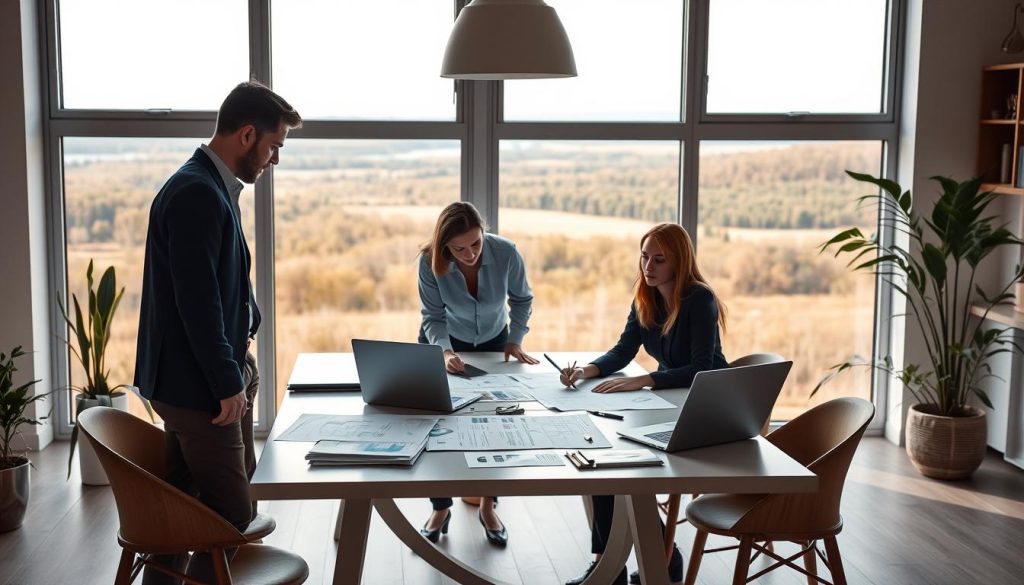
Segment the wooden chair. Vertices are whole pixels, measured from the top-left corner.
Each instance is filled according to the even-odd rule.
[[[831,584],[817,575],[816,557],[820,557],[830,570],[834,585],[845,585],[846,581],[836,538],[843,525],[839,507],[846,475],[859,442],[874,413],[874,407],[870,402],[857,398],[839,398],[814,407],[768,435],[767,440],[815,473],[819,480],[818,492],[803,494],[744,495],[705,495],[686,506],[686,517],[697,530],[685,584],[695,584],[703,553],[738,549],[733,585],[742,585],[784,565],[803,573],[811,585],[818,583]],[[791,541],[801,545],[801,550],[786,559],[761,545],[760,541]],[[708,533],[739,538],[739,545],[704,551]],[[763,553],[776,562],[748,579],[747,575],[753,550],[754,558]],[[816,547],[819,539],[824,540],[827,557]],[[798,567],[793,561],[802,556],[806,568]]]
[[[162,430],[125,412],[103,407],[95,407],[82,412],[77,421],[80,430],[93,447],[109,479],[117,507],[120,526],[118,540],[123,550],[114,585],[129,585],[147,565],[193,585],[199,582],[152,561],[152,556],[178,554],[194,551],[210,553],[216,575],[216,585],[229,585],[234,582],[247,584],[288,585],[304,583],[308,575],[308,566],[299,556],[274,547],[250,543],[272,532],[274,521],[261,514],[244,534],[205,505],[161,479],[165,468],[164,435]],[[224,550],[238,547],[229,565]]]
[[[665,521],[666,525],[664,536],[664,545],[666,553],[667,562],[671,561],[672,552],[675,546],[675,538],[676,526],[682,522],[686,522],[686,518],[679,519],[681,494],[671,494],[666,501],[659,504],[666,517]],[[734,367],[769,364],[781,362],[785,360],[783,356],[773,353],[755,353],[743,356],[730,363],[728,367]],[[760,434],[763,436],[769,433],[770,418],[764,421]],[[701,494],[692,494],[692,498],[696,498]]]

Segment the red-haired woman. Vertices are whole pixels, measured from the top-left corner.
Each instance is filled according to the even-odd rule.
[[[720,329],[725,330],[725,307],[717,298],[698,269],[692,243],[685,229],[676,224],[664,223],[655,226],[642,237],[638,273],[633,304],[619,341],[610,351],[583,367],[563,371],[562,383],[568,385],[582,379],[602,377],[622,369],[634,358],[641,346],[659,363],[657,371],[641,376],[610,379],[596,386],[593,392],[617,392],[650,387],[654,389],[688,387],[698,372],[727,367],[720,340]],[[599,557],[604,552],[611,527],[614,496],[593,496],[592,552]],[[682,558],[677,548],[669,566],[670,581],[682,581]],[[568,581],[566,585],[578,585],[593,571],[593,563],[580,578]],[[623,568],[614,585],[625,584],[627,571]]]

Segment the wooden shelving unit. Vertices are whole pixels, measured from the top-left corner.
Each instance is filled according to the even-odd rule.
[[[1024,330],[1024,313],[1019,312],[1008,306],[996,306],[988,314],[986,318],[991,321],[1014,328]],[[980,318],[984,315],[984,308],[977,305],[971,305],[971,314]]]
[[[1024,145],[1024,136],[1022,132],[1021,97],[1024,91],[1024,63],[992,65],[983,69],[981,110],[979,114],[980,126],[977,171],[984,181],[983,189],[1007,194],[1024,195],[1024,171],[1021,167],[1021,149]],[[1010,179],[1008,183],[1000,180],[1004,144],[1010,146]],[[1008,100],[1013,95],[1017,95],[1017,103],[1011,112]]]

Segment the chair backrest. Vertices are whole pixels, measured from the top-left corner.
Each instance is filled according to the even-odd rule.
[[[246,541],[237,529],[205,505],[161,479],[165,464],[165,436],[162,430],[128,413],[105,407],[93,407],[82,412],[77,421],[80,431],[92,446],[110,482],[118,511],[121,539],[136,552],[169,553],[197,550],[208,550],[215,547],[236,546]]]
[[[772,534],[809,534],[839,530],[841,526],[840,503],[846,476],[856,449],[875,411],[873,404],[860,398],[838,398],[816,406],[790,421],[767,436],[767,440],[818,476],[818,491],[806,494],[779,494],[765,497],[737,522],[734,528],[744,532],[765,531]]]
[[[729,367],[735,367],[760,365],[783,362],[785,358],[779,354],[763,352],[764,353],[754,353],[739,357],[729,364]],[[770,429],[771,415],[763,422],[760,434],[763,436],[768,434]]]

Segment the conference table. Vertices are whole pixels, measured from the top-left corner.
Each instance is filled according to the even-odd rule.
[[[666,462],[664,466],[580,471],[568,464],[562,467],[468,468],[463,452],[424,452],[414,466],[310,467],[304,458],[313,443],[274,440],[304,413],[361,415],[370,413],[425,414],[421,411],[366,405],[357,391],[290,392],[283,401],[251,482],[252,496],[259,500],[340,499],[337,534],[338,544],[333,584],[352,585],[360,584],[372,511],[376,510],[390,530],[407,546],[435,568],[460,583],[479,585],[498,583],[451,556],[422,537],[397,506],[394,499],[489,494],[501,496],[616,495],[615,515],[608,548],[585,585],[605,584],[613,581],[634,547],[643,583],[650,585],[667,585],[666,562],[657,506],[658,493],[792,493],[816,491],[818,477],[761,437],[715,446],[670,453],[652,450]],[[616,449],[645,449],[642,445],[617,437],[616,429],[674,420],[680,411],[676,409],[620,411],[624,421],[589,416]],[[464,360],[491,373],[554,372],[551,364],[526,365],[513,360],[505,362],[501,353],[462,353]],[[557,363],[588,363],[597,353],[549,353]],[[328,367],[336,355],[339,367],[352,361],[347,354],[318,355],[318,359],[301,359],[296,362]],[[658,395],[678,406],[685,400],[687,389],[658,390]],[[476,402],[455,414],[494,413],[495,403]],[[528,416],[558,415],[535,403],[522,403]],[[629,376],[645,372],[634,362],[623,372]]]

